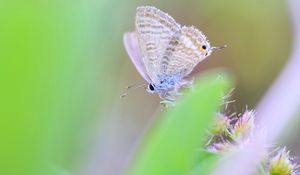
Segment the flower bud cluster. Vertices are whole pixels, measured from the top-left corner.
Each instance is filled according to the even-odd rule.
[[[213,126],[209,130],[211,137],[207,145],[207,150],[218,154],[226,153],[233,150],[239,148],[244,147],[253,140],[253,132],[259,128],[255,126],[255,114],[254,110],[247,110],[241,114],[236,117],[232,117],[222,114],[218,113],[215,121]],[[285,147],[283,148],[279,148],[275,151],[270,151],[274,153],[271,156],[271,153],[266,153],[265,160],[261,160],[260,170],[260,174],[277,175],[298,175],[297,169],[299,167],[297,163],[295,163],[294,159],[290,157],[289,152]]]

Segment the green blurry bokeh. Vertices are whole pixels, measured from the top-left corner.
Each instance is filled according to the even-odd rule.
[[[129,146],[144,127],[158,105],[158,98],[143,91],[137,91],[122,100],[118,98],[125,85],[143,81],[134,68],[127,55],[122,44],[122,37],[123,33],[134,29],[134,17],[136,7],[140,5],[153,5],[169,13],[180,23],[186,25],[194,25],[204,32],[213,45],[221,45],[226,44],[230,47],[215,53],[197,67],[198,71],[218,67],[226,67],[235,75],[237,84],[234,97],[238,111],[244,109],[246,105],[254,107],[285,63],[291,49],[291,41],[290,26],[285,1],[259,0],[244,1],[230,0],[191,0],[187,1],[179,0],[152,1],[82,0],[69,1],[53,0],[33,0],[27,1],[15,0],[13,1],[0,1],[0,97],[1,101],[0,120],[0,174],[26,174],[30,175],[39,174],[57,174],[56,169],[60,172],[77,170],[82,157],[88,157],[90,145],[94,137],[92,133],[102,126],[106,126],[104,118],[112,117],[106,120],[116,121],[118,129],[112,129],[115,133],[113,139],[118,141],[104,142],[107,144],[118,143],[119,147],[112,147],[105,152],[129,151]],[[119,168],[118,162],[112,158],[112,164]],[[119,159],[126,157],[125,153],[120,155]],[[107,140],[104,134],[100,139]]]
[[[104,32],[111,29],[112,25],[102,25],[111,20],[103,17],[110,4],[106,2],[86,1],[58,1],[1,2],[1,25],[0,30],[1,56],[1,114],[0,129],[1,147],[0,152],[1,162],[0,174],[52,174],[51,169],[69,169],[75,164],[79,156],[84,150],[85,145],[83,136],[89,131],[89,124],[100,110],[109,93],[108,89],[114,81],[114,75],[110,73],[109,65],[114,62],[110,51],[106,48],[113,48],[112,43]],[[101,81],[109,74],[109,80],[104,83]]]

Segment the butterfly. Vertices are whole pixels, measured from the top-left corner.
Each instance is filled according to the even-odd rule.
[[[192,85],[192,81],[185,79],[192,71],[196,65],[210,55],[214,50],[218,50],[227,46],[217,47],[212,47],[204,34],[195,27],[193,26],[182,26],[175,21],[170,15],[152,6],[141,6],[136,9],[135,26],[135,31],[125,33],[123,37],[124,46],[128,54],[139,73],[148,83],[146,90],[150,93],[157,93],[162,100],[170,101],[174,101],[176,97],[180,95],[179,90],[186,85],[188,87]]]

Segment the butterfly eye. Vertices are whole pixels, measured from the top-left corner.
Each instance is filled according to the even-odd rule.
[[[150,82],[149,87],[149,89],[152,91],[154,91],[154,87]]]
[[[202,45],[202,49],[205,50],[206,50],[207,46],[206,48],[206,45]]]

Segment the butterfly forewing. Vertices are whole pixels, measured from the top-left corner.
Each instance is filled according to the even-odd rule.
[[[135,22],[137,37],[139,44],[142,58],[148,75],[153,82],[158,81],[157,78],[160,73],[160,64],[163,57],[172,37],[176,34],[180,32],[180,25],[176,23],[176,22],[172,17],[158,9],[154,7],[144,7],[137,7],[136,20]]]
[[[139,47],[137,37],[135,32],[128,32],[124,34],[123,39],[124,45],[127,52],[130,58],[138,71],[145,80],[150,83],[150,79],[147,74],[144,63],[143,62]]]
[[[188,27],[183,26],[179,34],[173,36],[170,41],[168,46],[166,49],[160,65],[161,72],[167,75],[171,75],[183,78],[189,74],[198,63],[204,59],[207,55],[207,51],[203,49],[203,45],[208,48],[210,47],[208,42],[205,36],[199,30],[192,26]]]

